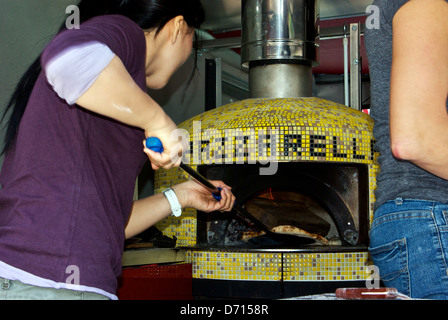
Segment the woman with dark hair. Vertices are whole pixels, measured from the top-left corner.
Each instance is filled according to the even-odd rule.
[[[162,88],[191,54],[194,29],[199,28],[204,19],[204,12],[199,0],[82,0],[79,4],[81,25],[79,29],[67,30],[63,27],[21,79],[7,107],[10,116],[4,150],[5,158],[0,178],[0,261],[0,298],[13,299],[116,299],[117,279],[121,272],[121,259],[124,240],[141,232],[172,213],[178,216],[182,208],[192,207],[205,212],[231,210],[234,199],[229,187],[217,180],[213,183],[222,188],[222,198],[219,202],[204,188],[193,181],[185,182],[149,198],[133,201],[135,181],[148,156],[154,169],[171,168],[179,164],[180,158],[171,159],[171,154],[177,155],[183,149],[179,142],[169,138],[176,126],[157,103],[147,95],[145,88]],[[160,154],[142,147],[142,141],[149,136],[160,138],[166,151]]]

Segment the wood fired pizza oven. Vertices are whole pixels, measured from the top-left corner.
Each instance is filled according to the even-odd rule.
[[[367,276],[365,269],[369,261],[367,249],[369,224],[373,210],[375,178],[378,167],[373,149],[372,120],[367,114],[333,102],[313,97],[311,87],[312,67],[318,60],[318,6],[316,1],[300,0],[242,0],[243,24],[242,63],[248,65],[251,98],[214,109],[194,117],[180,125],[190,136],[190,149],[184,154],[184,161],[210,179],[221,179],[232,187],[239,203],[268,226],[290,225],[325,240],[288,243],[275,241],[261,234],[251,224],[235,214],[205,214],[187,208],[180,218],[169,217],[157,225],[168,236],[176,235],[178,246],[186,248],[189,262],[193,263],[194,294],[200,296],[277,298],[321,292],[341,285],[363,285]],[[156,171],[155,192],[160,192],[171,185],[189,178],[180,168],[167,171]]]

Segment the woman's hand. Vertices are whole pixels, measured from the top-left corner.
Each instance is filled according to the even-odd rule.
[[[155,137],[160,140],[164,149],[162,153],[156,152],[147,148],[146,145],[146,141],[143,141],[144,148],[143,150],[147,155],[151,163],[152,168],[155,170],[162,168],[167,169],[174,167],[178,167],[181,163],[183,151],[188,147],[187,144],[188,139],[183,135],[181,130],[179,130],[173,121],[168,116],[156,125],[153,125],[149,128],[145,130],[145,134],[146,138],[151,137]]]
[[[235,201],[235,197],[232,193],[230,187],[226,185],[221,181],[211,181],[212,184],[222,189],[221,192],[221,198],[220,202],[215,199],[210,191],[194,180],[191,180],[174,186],[173,188],[178,198],[182,208],[193,208],[207,213],[217,211],[228,212],[232,210]]]
[[[221,200],[217,201],[209,190],[204,187],[194,180],[191,180],[172,187],[183,209],[186,208],[193,208],[207,213],[215,211],[219,211],[226,212],[231,211],[235,201],[235,196],[231,193],[231,188],[220,181],[211,181],[212,184],[222,189],[221,194]],[[163,194],[161,193],[135,201],[131,213],[130,217],[125,230],[126,238],[132,237],[142,232],[168,216],[172,213],[169,203]]]

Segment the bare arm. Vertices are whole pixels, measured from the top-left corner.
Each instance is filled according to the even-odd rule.
[[[221,211],[230,211],[235,201],[235,196],[231,193],[230,188],[220,181],[211,181],[217,186],[222,188],[221,194],[222,198],[218,203],[209,191],[193,180],[173,186],[172,187],[176,194],[182,208],[194,208],[204,212]],[[137,235],[171,214],[171,208],[168,201],[163,194],[157,194],[147,198],[135,201],[128,223],[125,229],[125,234],[127,239]]]
[[[101,73],[97,79],[89,89],[77,100],[77,104],[82,107],[89,110],[129,125],[137,127],[145,130],[146,137],[151,136],[158,137],[162,142],[166,152],[162,155],[154,152],[151,154],[150,159],[155,169],[162,167],[169,168],[173,166],[170,157],[170,150],[175,147],[178,147],[175,142],[170,139],[170,134],[178,128],[158,104],[145,92],[137,85],[129,74],[121,61],[118,57],[114,57],[111,62]]]
[[[400,9],[394,17],[393,26],[393,58],[391,80],[390,118],[391,124],[391,143],[393,154],[398,158],[410,161],[424,169],[444,179],[448,179],[448,118],[446,104],[448,93],[448,3],[443,0],[411,0]]]

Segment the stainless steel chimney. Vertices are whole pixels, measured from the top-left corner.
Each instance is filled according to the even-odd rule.
[[[249,68],[249,89],[252,98],[285,98],[308,97],[312,96],[312,66],[318,64],[319,30],[319,0],[242,0],[242,64]]]

